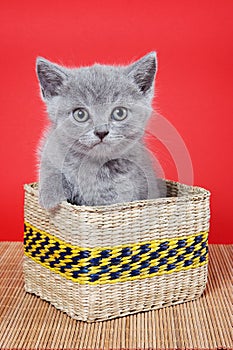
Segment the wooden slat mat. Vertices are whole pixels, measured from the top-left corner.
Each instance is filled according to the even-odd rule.
[[[80,321],[75,321],[46,302],[33,295],[25,293],[23,285],[22,263],[23,259],[23,247],[21,242],[1,242],[0,247],[0,345],[0,349],[144,349],[232,349],[231,320],[231,288],[230,283],[231,275],[232,247],[225,245],[210,245],[210,253],[209,274],[207,287],[202,297],[194,301],[158,310],[138,314],[109,321],[88,324]]]

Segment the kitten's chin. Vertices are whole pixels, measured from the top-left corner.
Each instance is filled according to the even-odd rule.
[[[106,140],[107,141],[104,141],[97,143],[89,150],[88,155],[95,160],[100,161],[106,161],[117,158],[116,157],[116,156],[120,156],[119,152],[119,148],[114,145]]]

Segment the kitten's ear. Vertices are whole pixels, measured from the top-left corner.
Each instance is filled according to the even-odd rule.
[[[67,78],[67,75],[64,69],[58,65],[54,64],[47,60],[41,57],[38,57],[36,61],[36,70],[40,85],[42,97],[45,101],[50,99],[51,97],[59,95],[61,91],[62,86],[64,82]]]
[[[157,59],[156,52],[151,52],[137,61],[130,65],[126,68],[127,74],[132,77],[142,93],[145,95],[148,93],[153,91],[153,85],[155,76],[157,69]]]

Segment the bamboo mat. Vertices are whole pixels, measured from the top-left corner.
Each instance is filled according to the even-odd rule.
[[[230,288],[231,273],[232,247],[225,245],[210,245],[210,256],[208,282],[206,290],[200,299],[183,304],[121,318],[109,321],[88,324],[84,322],[74,320],[56,309],[48,303],[33,295],[25,293],[23,285],[22,263],[23,259],[23,247],[21,242],[0,242],[0,349],[7,349],[228,349],[232,349],[231,318]]]

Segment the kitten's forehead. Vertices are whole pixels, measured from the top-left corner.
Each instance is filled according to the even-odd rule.
[[[141,97],[135,85],[126,75],[124,67],[114,66],[109,66],[96,64],[92,66],[71,70],[71,80],[69,88],[69,93],[71,93],[74,98],[81,98],[85,104],[103,104],[120,101],[133,102],[131,101]]]

